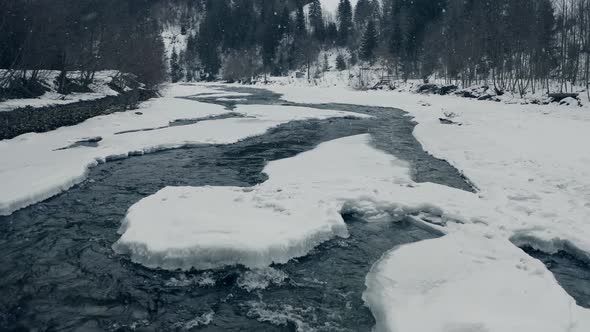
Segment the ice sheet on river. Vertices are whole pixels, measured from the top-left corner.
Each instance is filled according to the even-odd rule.
[[[238,264],[253,268],[265,267],[273,263],[284,263],[295,257],[303,256],[320,243],[336,236],[346,237],[349,233],[340,213],[346,211],[357,211],[372,220],[426,210],[453,220],[463,201],[472,197],[469,193],[433,184],[416,184],[411,179],[408,164],[370,146],[370,135],[360,135],[328,142],[298,156],[269,163],[264,171],[270,180],[251,188],[225,187],[168,187],[130,207],[123,226],[121,239],[113,246],[117,252],[130,255],[132,260],[147,266],[169,269],[206,269]]]
[[[233,94],[192,85],[174,85],[163,97],[145,103],[137,110],[96,117],[74,126],[64,127],[45,133],[31,133],[22,135],[13,139],[0,141],[0,185],[0,215],[8,215],[17,210],[53,196],[84,180],[89,168],[104,161],[161,150],[201,144],[230,144],[251,136],[261,135],[269,129],[294,120],[320,119],[358,115],[344,112],[284,106],[240,106],[231,112],[242,116],[209,121],[207,117],[230,113],[223,107],[175,97],[192,95],[205,92],[214,92],[218,95],[229,96]],[[204,119],[198,122],[183,125],[169,126],[174,120]]]

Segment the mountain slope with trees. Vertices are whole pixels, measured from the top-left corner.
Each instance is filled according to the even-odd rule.
[[[357,65],[382,67],[399,79],[436,77],[460,85],[488,84],[500,91],[520,92],[546,90],[557,82],[560,90],[588,84],[590,77],[590,0],[358,0],[354,6],[347,0],[340,0],[336,13],[325,13],[320,0],[138,0],[126,1],[104,0],[40,0],[34,1],[17,0],[0,2],[0,67],[6,69],[0,75],[0,87],[5,95],[14,86],[35,90],[34,82],[39,71],[45,69],[61,70],[64,74],[58,84],[60,90],[68,91],[68,72],[76,71],[82,85],[87,84],[97,69],[113,69],[136,74],[142,81],[153,84],[163,80],[210,80],[249,81],[253,76],[284,75],[293,70],[305,71],[309,79],[314,74],[312,68],[322,67],[321,50],[340,50],[347,66],[340,61],[339,68]],[[187,43],[172,49],[166,59],[161,34],[164,26],[177,24]]]

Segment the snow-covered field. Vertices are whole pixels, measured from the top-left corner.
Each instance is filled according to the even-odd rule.
[[[30,106],[35,108],[56,105],[61,105],[73,103],[81,101],[91,100],[103,98],[109,96],[117,95],[117,92],[113,90],[107,85],[118,72],[113,71],[101,71],[96,73],[95,80],[89,87],[93,92],[79,93],[72,93],[68,95],[59,94],[52,88],[40,97],[36,98],[10,99],[4,101],[0,101],[0,112],[9,111],[19,108]],[[51,87],[59,72],[55,71],[50,71],[44,74],[44,82]]]

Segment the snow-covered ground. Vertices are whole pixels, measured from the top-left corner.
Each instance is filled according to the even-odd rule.
[[[94,92],[80,93],[73,93],[66,95],[57,93],[53,87],[53,82],[60,73],[57,71],[50,71],[44,74],[44,81],[50,89],[48,92],[37,98],[9,99],[4,101],[0,101],[0,112],[9,111],[19,108],[30,106],[35,108],[56,105],[62,105],[82,101],[98,99],[119,94],[111,88],[107,85],[118,72],[112,71],[101,71],[96,73],[94,82],[88,86]]]
[[[375,267],[367,279],[367,302],[378,318],[380,330],[393,331],[585,331],[589,329],[587,318],[588,311],[580,309],[560,288],[544,266],[529,258],[508,240],[518,244],[528,244],[550,253],[567,247],[583,257],[590,258],[590,150],[583,145],[590,140],[590,110],[586,107],[569,107],[509,104],[477,101],[451,96],[431,96],[400,92],[371,91],[360,92],[341,87],[321,88],[274,86],[272,90],[285,94],[284,99],[300,102],[323,103],[336,102],[402,108],[418,122],[414,134],[426,150],[435,156],[447,160],[466,175],[478,187],[477,200],[486,208],[479,211],[486,216],[471,224],[469,217],[460,219],[468,224],[448,225],[445,230],[453,235],[391,251]],[[462,125],[443,125],[438,119],[455,112],[454,120]],[[446,314],[450,307],[462,313],[462,308],[471,308],[467,314]],[[508,314],[514,303],[519,304],[518,318]],[[462,212],[473,213],[471,204],[465,200]],[[544,317],[538,325],[526,318]]]
[[[377,319],[377,331],[491,331],[590,331],[590,311],[577,306],[542,263],[528,256],[516,245],[529,244],[548,253],[565,248],[585,259],[590,259],[590,150],[583,145],[590,140],[590,108],[510,104],[472,100],[463,98],[385,91],[354,91],[344,86],[314,87],[293,84],[265,86],[291,101],[309,103],[344,103],[402,108],[418,122],[414,134],[426,151],[453,164],[479,189],[471,193],[431,183],[414,183],[406,163],[371,146],[367,134],[324,143],[315,149],[291,158],[272,162],[264,169],[270,180],[251,188],[219,187],[169,187],[135,204],[129,211],[114,250],[130,254],[133,260],[151,267],[176,268],[210,268],[236,264],[259,268],[301,256],[323,241],[349,234],[340,214],[351,210],[363,214],[369,222],[422,211],[440,218],[443,237],[392,249],[375,264],[367,277],[364,299]],[[0,214],[6,214],[60,192],[83,180],[88,168],[105,159],[194,144],[231,143],[291,120],[345,116],[350,113],[283,106],[238,106],[233,112],[247,117],[222,119],[150,131],[135,130],[167,126],[173,120],[198,118],[229,113],[222,107],[173,97],[212,92],[219,98],[244,96],[219,92],[204,85],[173,85],[163,97],[143,104],[139,114],[133,111],[94,118],[78,125],[42,134],[28,134],[0,142],[0,181],[7,190],[0,191]],[[95,147],[62,148],[89,137],[97,141]],[[457,125],[442,124],[438,118],[450,117]]]
[[[31,133],[22,135],[13,139],[0,141],[0,182],[2,186],[0,193],[0,215],[7,215],[19,209],[48,198],[68,189],[84,180],[89,168],[107,160],[142,154],[160,150],[200,144],[228,144],[251,136],[263,134],[268,129],[293,120],[316,119],[347,116],[352,114],[335,111],[320,111],[303,108],[280,106],[247,106],[239,107],[232,112],[244,115],[240,118],[230,118],[212,121],[202,121],[188,125],[167,127],[170,123],[180,119],[195,119],[230,113],[222,107],[174,97],[219,91],[193,85],[176,85],[164,92],[165,96],[142,104],[139,110],[111,114],[93,118],[75,126],[65,127],[45,133]],[[95,146],[75,146],[78,142],[91,141]],[[216,93],[220,98],[228,94]]]

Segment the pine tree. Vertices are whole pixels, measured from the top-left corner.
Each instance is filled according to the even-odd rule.
[[[271,13],[268,19],[267,18],[263,27],[264,33],[263,35],[262,46],[263,66],[266,71],[274,71],[273,65],[274,66],[277,48],[282,34],[281,21],[281,17],[275,14],[274,8],[272,8]]]
[[[333,45],[338,39],[338,30],[337,26],[335,22],[329,22],[326,26],[326,35],[325,40],[326,44],[330,45],[331,44]]]
[[[372,63],[374,60],[375,54],[375,49],[377,48],[378,38],[376,29],[374,21],[370,20],[368,23],[363,36],[361,44],[360,55],[361,59]]]
[[[319,0],[315,0],[310,4],[309,17],[309,21],[312,29],[313,37],[317,40],[322,42],[325,38],[325,27],[323,17],[322,8]]]
[[[339,32],[338,40],[338,44],[342,46],[347,46],[353,30],[352,17],[352,8],[350,0],[340,0],[338,8]]]
[[[182,71],[179,62],[179,57],[177,53],[175,48],[174,48],[171,56],[170,63],[170,72],[171,80],[174,84],[182,79]]]
[[[354,10],[354,21],[358,29],[362,29],[365,25],[373,13],[373,6],[371,0],[358,0]]]
[[[210,28],[209,20],[206,18],[204,22],[201,25],[197,44],[198,46],[197,51],[206,79],[211,80],[217,75],[221,66],[221,62],[219,52],[219,41],[213,32]]]
[[[305,16],[303,8],[301,5],[299,5],[296,12],[296,20],[295,25],[296,23],[296,33],[298,36],[302,36],[306,34],[307,31],[306,28]]]
[[[344,57],[342,54],[338,54],[336,60],[336,68],[338,71],[342,71],[346,69],[346,62]]]
[[[290,13],[287,7],[284,7],[283,10],[282,14],[280,15],[279,22],[281,33],[282,35],[290,33],[291,20]]]

